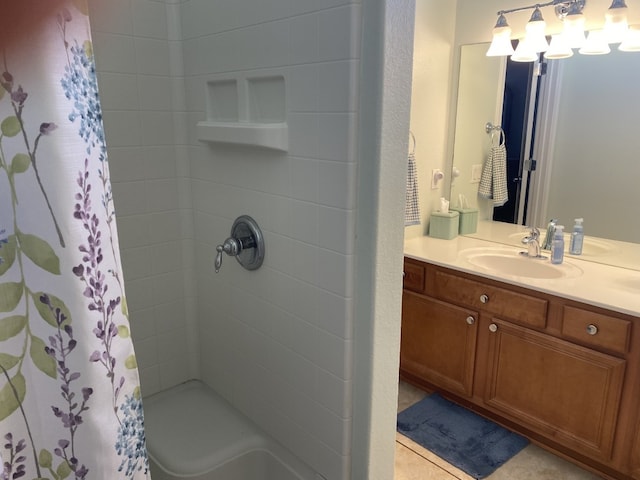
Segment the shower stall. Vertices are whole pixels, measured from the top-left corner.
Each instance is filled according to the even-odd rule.
[[[346,479],[365,471],[392,472],[396,401],[390,393],[396,389],[402,262],[402,215],[406,169],[398,168],[398,158],[406,158],[413,19],[412,0],[366,2],[340,0],[255,2],[124,0],[105,2],[88,1],[131,322],[144,398],[149,398],[196,378],[321,478]],[[216,247],[227,238],[235,217],[247,213],[261,226],[266,247],[262,268],[250,272],[225,256],[220,272],[215,274]]]

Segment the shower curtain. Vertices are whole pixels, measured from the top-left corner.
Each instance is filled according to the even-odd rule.
[[[107,159],[86,2],[79,0],[19,0],[3,3],[0,13],[0,269],[0,455],[2,463],[0,479],[115,479],[149,478],[138,372],[130,334]]]

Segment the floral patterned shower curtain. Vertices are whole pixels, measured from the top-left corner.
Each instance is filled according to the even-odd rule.
[[[107,159],[90,34],[87,5],[81,0],[22,0],[3,3],[0,13],[0,434],[1,479],[92,479],[149,478],[138,373],[130,335]]]

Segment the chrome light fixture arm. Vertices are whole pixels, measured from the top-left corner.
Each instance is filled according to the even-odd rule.
[[[586,0],[552,0],[545,3],[540,3],[509,9],[501,10],[497,12],[498,16],[515,12],[551,6],[555,6],[555,12],[559,19],[563,19],[570,11],[573,13],[581,13],[586,4]]]

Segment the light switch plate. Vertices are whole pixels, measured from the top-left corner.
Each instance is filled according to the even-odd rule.
[[[471,178],[470,183],[479,183],[481,178],[482,168],[482,164],[473,164],[471,168]]]
[[[435,189],[439,188],[439,184],[444,178],[444,174],[442,170],[438,169],[433,169],[432,172],[432,176],[431,189]]]

